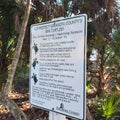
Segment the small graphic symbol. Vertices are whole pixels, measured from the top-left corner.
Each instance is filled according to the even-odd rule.
[[[39,51],[37,50],[39,50],[37,44],[34,43],[33,50],[34,48],[35,54]]]
[[[60,109],[64,109],[64,104],[62,102],[60,105]]]
[[[33,73],[32,78],[34,81],[34,86],[38,81],[37,76],[38,75]]]
[[[38,61],[36,57],[34,60],[33,58],[33,61],[32,65],[35,70],[36,64],[38,64]]]

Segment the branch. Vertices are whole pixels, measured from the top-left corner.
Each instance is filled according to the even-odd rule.
[[[9,98],[7,98],[9,97],[5,95],[4,92],[1,92],[0,95],[0,104],[1,104],[9,110],[15,118],[17,120],[27,120],[26,116],[23,112],[22,110],[21,112],[21,110],[14,101]]]

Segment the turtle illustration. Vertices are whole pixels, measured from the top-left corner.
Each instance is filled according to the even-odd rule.
[[[35,70],[36,64],[38,64],[37,58],[36,58],[34,59],[33,60],[33,61],[32,65]]]
[[[38,75],[33,73],[32,79],[34,80],[34,86],[38,81],[37,76]]]
[[[35,45],[35,42],[33,48],[35,52],[35,55],[37,53],[39,49],[38,50],[37,42]]]

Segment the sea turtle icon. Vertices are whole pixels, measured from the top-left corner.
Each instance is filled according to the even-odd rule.
[[[36,53],[37,53],[39,49],[38,48],[37,43],[35,44],[34,42],[34,46],[32,47],[34,50],[36,55]]]
[[[34,86],[38,81],[37,76],[38,75],[33,73],[32,78],[34,81]]]
[[[36,57],[34,60],[33,58],[33,61],[32,65],[35,70],[36,64],[38,64],[38,61]]]

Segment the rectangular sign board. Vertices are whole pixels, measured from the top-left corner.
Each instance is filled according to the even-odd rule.
[[[85,88],[86,74],[86,47],[87,25],[87,16],[84,14],[76,16],[57,20],[33,25],[31,27],[31,43],[30,47],[31,51],[30,50],[31,55],[30,62],[30,103],[35,106],[62,114],[78,119],[84,120],[85,118],[85,112],[86,106],[85,108],[86,100]]]

